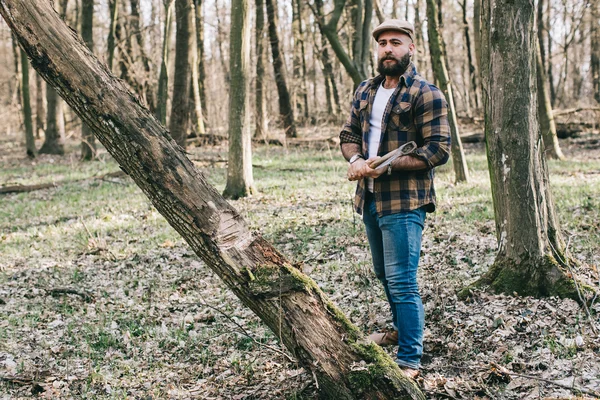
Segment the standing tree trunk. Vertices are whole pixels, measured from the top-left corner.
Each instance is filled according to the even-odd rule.
[[[115,38],[119,7],[119,1],[123,0],[109,0],[110,21],[109,32],[107,40],[107,65],[112,72],[114,62],[115,42]]]
[[[206,80],[205,63],[206,65],[204,46],[204,24],[203,7],[204,5],[203,0],[194,0],[195,8],[196,42],[197,40],[197,57],[198,79],[198,87],[201,107],[206,107],[207,103],[206,92]],[[203,130],[204,132],[207,119],[204,112],[202,116]]]
[[[547,76],[549,85],[551,102],[552,107],[554,107],[556,103],[556,90],[553,78],[553,60],[552,53],[553,43],[552,36],[550,33],[551,26],[552,8],[550,1],[548,1],[547,11],[546,16],[546,25],[548,29],[547,40]]]
[[[47,85],[46,90],[47,109],[46,118],[46,122],[45,139],[43,144],[39,151],[40,154],[51,154],[64,155],[64,137],[65,137],[62,107],[61,101],[55,90],[51,85]]]
[[[451,84],[449,78],[445,60],[445,48],[443,40],[438,30],[438,19],[437,5],[435,0],[427,0],[427,11],[428,27],[429,45],[432,65],[435,78],[444,94],[447,100],[449,108],[448,113],[448,118],[451,131],[451,152],[455,175],[457,182],[467,182],[469,179],[469,174],[459,133]]]
[[[562,160],[565,158],[561,150],[559,143],[554,119],[551,104],[549,92],[547,86],[547,81],[542,62],[541,49],[537,46],[536,51],[537,55],[536,60],[537,91],[538,109],[538,115],[544,146],[545,153],[548,158]],[[538,35],[536,44],[540,44],[540,39]]]
[[[591,66],[593,90],[595,100],[600,103],[600,0],[592,0],[592,11],[591,18],[592,16],[591,29]]]
[[[94,51],[93,36],[93,22],[94,0],[82,0],[82,12],[81,35],[85,43],[92,52]],[[82,134],[81,157],[82,160],[93,160],[96,156],[96,147],[95,138],[92,131],[86,123],[82,121]]]
[[[470,82],[470,87],[467,91],[472,94],[468,97],[474,100],[474,107],[479,111],[480,103],[479,98],[480,94],[478,90],[477,77],[477,70],[474,62],[473,61],[471,46],[471,41],[468,22],[467,17],[467,0],[463,0],[463,2],[459,4],[462,8],[463,26],[465,41],[465,45],[467,54],[468,66]]]
[[[139,3],[139,0],[130,0],[131,12],[131,23],[132,33],[136,39],[139,50],[140,57],[142,62],[145,74],[142,84],[143,90],[143,97],[147,106],[151,112],[155,112],[156,108],[156,104],[155,93],[152,87],[150,79],[152,75],[151,65],[151,61],[146,53],[144,37],[141,30]]]
[[[192,0],[175,0],[176,20],[176,43],[175,66],[172,102],[170,126],[171,135],[180,146],[185,149],[187,136],[189,125],[190,101],[190,92],[192,75],[193,51],[194,42],[193,21],[194,16]]]
[[[250,126],[249,92],[250,82],[249,72],[250,54],[250,29],[247,0],[233,0],[231,11],[230,38],[230,65],[231,81],[229,101],[229,145],[227,179],[224,197],[234,199],[251,195],[254,191],[252,168],[252,148]]]
[[[29,158],[35,158],[36,154],[35,139],[34,137],[33,126],[32,112],[30,99],[29,76],[29,62],[27,58],[27,54],[21,49],[20,55],[21,63],[21,69],[22,77],[21,81],[22,85],[22,106],[25,130],[26,148],[26,153]]]
[[[296,137],[297,135],[294,119],[294,113],[286,80],[285,65],[280,49],[279,39],[277,31],[278,27],[277,6],[276,0],[266,0],[266,8],[268,20],[268,31],[271,46],[275,79],[279,97],[279,109],[286,137]]]
[[[157,96],[158,103],[155,115],[162,125],[166,126],[167,124],[168,83],[168,72],[169,56],[172,16],[173,0],[163,0],[165,11],[165,17],[163,37],[162,57]]]
[[[322,292],[314,281],[292,266],[274,247],[248,228],[240,215],[221,197],[152,115],[134,99],[134,95],[99,62],[71,30],[58,19],[47,2],[34,3],[27,0],[0,0],[0,12],[32,60],[32,64],[50,84],[56,87],[79,116],[92,127],[98,138],[123,169],[145,193],[157,209],[182,236],[201,259],[221,278],[243,303],[254,311],[284,344],[303,367],[315,374],[322,397],[340,399],[425,399],[416,385],[405,377],[393,360],[361,333]],[[102,100],[97,97],[99,90],[104,94]]]
[[[265,31],[264,18],[264,4],[263,0],[255,0],[256,20],[255,25],[255,32],[256,54],[257,61],[256,68],[255,93],[255,130],[254,137],[260,137],[265,138],[267,133],[266,118],[266,103],[264,97],[264,83],[265,69],[264,65],[265,59],[265,42],[264,35]]]
[[[195,10],[191,19],[192,27],[192,46],[190,50],[192,53],[191,60],[192,76],[190,82],[191,86],[190,91],[191,97],[190,99],[192,108],[194,112],[189,115],[194,117],[193,119],[193,125],[196,137],[199,135],[204,135],[205,131],[203,111],[203,105],[200,94],[200,87],[198,55],[196,16]]]
[[[304,119],[308,120],[309,115],[307,90],[306,81],[306,72],[305,41],[304,37],[302,0],[292,0],[293,11],[292,28],[294,41],[293,56],[293,75],[295,83],[293,93],[295,110],[298,110],[300,115],[303,115]]]
[[[39,139],[42,136],[39,134],[45,130],[44,120],[45,120],[44,91],[44,82],[41,76],[36,73],[36,106],[35,137]]]
[[[485,124],[485,134],[499,248],[495,262],[477,284],[489,285],[497,291],[512,294],[539,296],[555,295],[578,299],[573,280],[565,274],[565,247],[556,215],[550,190],[548,172],[538,125],[536,94],[531,92],[536,88],[536,57],[537,37],[534,26],[534,4],[528,0],[516,0],[510,3],[499,0],[483,0],[482,25],[484,30],[482,38],[482,74],[484,82]]]

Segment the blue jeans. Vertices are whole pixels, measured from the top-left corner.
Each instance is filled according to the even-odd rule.
[[[372,194],[368,193],[365,202],[363,216],[373,261],[375,274],[383,285],[391,309],[394,327],[398,330],[398,341],[397,364],[403,367],[418,369],[423,350],[424,311],[417,283],[417,272],[421,246],[421,240],[426,214],[424,208],[378,217],[374,199]]]

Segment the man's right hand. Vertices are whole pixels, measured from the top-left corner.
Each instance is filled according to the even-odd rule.
[[[363,167],[365,164],[365,160],[361,158],[349,165],[348,171],[347,173],[347,177],[349,181],[355,181],[363,178],[363,173],[362,175]]]

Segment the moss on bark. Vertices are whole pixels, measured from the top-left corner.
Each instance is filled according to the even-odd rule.
[[[497,293],[516,294],[520,296],[529,296],[538,297],[557,296],[561,298],[569,298],[581,303],[577,289],[577,285],[574,278],[570,274],[553,256],[547,255],[545,257],[524,259],[519,262],[505,257],[499,257],[485,274],[477,281],[459,292],[459,298],[464,299],[470,295],[471,289],[488,286]],[[587,286],[580,283],[579,287],[584,293],[591,289]]]

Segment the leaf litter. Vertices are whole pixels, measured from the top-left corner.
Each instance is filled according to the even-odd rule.
[[[128,209],[117,209],[100,220],[85,210],[80,211],[90,231],[83,245],[69,247],[63,255],[41,246],[27,257],[7,257],[0,262],[0,398],[162,398],[243,399],[318,398],[313,376],[288,358],[289,354],[263,323],[230,292],[217,276],[196,257],[154,210],[143,202]],[[456,292],[481,275],[494,260],[496,244],[493,221],[476,220],[469,224],[449,223],[453,206],[451,176],[438,177],[443,199],[436,214],[429,216],[424,236],[419,281],[426,314],[425,349],[422,373],[417,382],[429,398],[484,399],[593,398],[600,390],[600,343],[590,324],[599,325],[600,301],[591,306],[592,322],[574,301],[546,298],[515,297],[474,290],[467,301],[458,300]],[[384,292],[371,270],[368,248],[360,219],[350,212],[351,187],[326,174],[314,180],[325,189],[316,191],[282,185],[267,175],[260,195],[233,203],[251,224],[317,281],[320,287],[365,333],[391,326]],[[598,288],[597,269],[577,266],[574,273]],[[9,235],[21,234],[21,240],[35,241],[30,221]],[[595,252],[575,239],[572,246],[588,259],[597,260]],[[310,175],[310,165],[301,154],[291,160],[303,165],[295,169]],[[51,215],[46,225],[81,225],[72,219],[59,220]],[[44,200],[60,194],[51,190],[35,196]],[[122,235],[110,233],[121,224],[129,226]],[[588,219],[595,210],[576,209]],[[70,288],[74,292],[52,293],[58,288]],[[143,241],[153,239],[157,246],[144,246]],[[77,292],[93,295],[91,303]],[[42,225],[35,234],[47,235]]]

